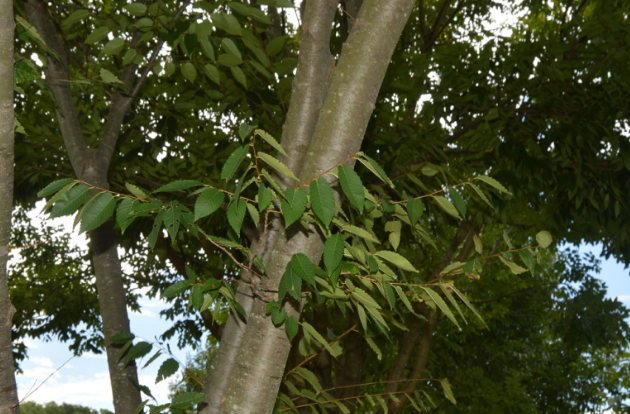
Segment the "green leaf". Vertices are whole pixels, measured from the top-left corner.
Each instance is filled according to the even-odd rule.
[[[373,235],[366,230],[349,224],[343,224],[340,226],[343,231],[353,234],[373,243],[380,244],[380,241]]]
[[[190,286],[190,283],[186,281],[181,281],[175,283],[164,290],[161,295],[161,298],[168,298],[176,296],[182,293],[187,290]]]
[[[269,42],[266,47],[266,51],[268,56],[274,56],[282,51],[284,45],[286,41],[287,36],[278,36],[269,41]]]
[[[472,183],[468,183],[467,185],[471,187],[478,195],[490,208],[494,210],[494,207],[486,195],[479,187]]]
[[[318,393],[322,391],[322,387],[318,380],[316,375],[312,372],[302,367],[297,367],[295,371],[296,373],[302,377],[311,384],[315,390]]]
[[[464,303],[477,317],[484,325],[487,329],[488,328],[485,322],[474,306],[470,303],[466,296],[454,286],[452,285],[451,284],[451,288]]]
[[[124,56],[123,59],[123,66],[127,66],[133,62],[137,55],[137,51],[135,49],[131,48],[126,51]],[[105,82],[110,83],[115,83],[111,81],[107,82],[103,74],[103,68],[101,71],[101,76]],[[112,74],[113,78],[116,83],[122,83],[121,81]],[[154,67],[159,68],[157,65]]]
[[[110,84],[114,84],[119,83],[117,84],[122,84],[123,82],[119,79],[111,72],[105,69],[101,68],[100,71],[100,76],[103,82],[106,83]]]
[[[254,127],[246,123],[243,123],[239,125],[238,133],[241,140],[245,140],[254,130]]]
[[[390,186],[392,188],[394,188],[393,182],[390,179],[385,172],[376,161],[366,155],[362,153],[359,153],[360,157],[356,158],[375,175]]]
[[[118,344],[123,344],[133,340],[135,337],[134,333],[128,332],[118,332],[109,339],[109,343]]]
[[[170,405],[170,408],[180,410],[190,407],[195,404],[202,402],[205,398],[207,394],[195,392],[184,392],[178,396],[173,399]]]
[[[222,13],[213,13],[211,15],[212,21],[216,27],[221,29],[225,31],[229,34],[239,36],[242,34],[242,29],[237,19],[233,16],[228,14]]]
[[[291,187],[289,187],[286,192],[286,198],[281,199],[281,208],[285,221],[285,228],[287,228],[301,217],[305,211],[307,203],[307,194],[303,187],[295,190]]]
[[[243,71],[238,67],[230,67],[230,70],[234,78],[242,85],[246,88],[248,87],[247,83],[247,79]]]
[[[433,196],[433,198],[443,210],[452,216],[458,219],[462,219],[461,218],[459,214],[458,211],[453,204],[444,197],[440,196]]]
[[[302,322],[302,326],[303,330],[309,334],[327,350],[331,355],[335,355],[335,353],[331,346],[328,343],[315,328],[306,322],[304,322],[306,321]]]
[[[207,36],[199,36],[199,38],[198,38],[202,53],[211,60],[214,61],[216,60],[215,55],[214,49],[211,42],[210,41]]]
[[[179,229],[180,222],[181,208],[180,206],[172,206],[172,208],[165,210],[163,218],[165,227],[168,232],[172,242],[175,242],[177,233]]]
[[[109,27],[105,26],[101,26],[101,27],[96,28],[93,32],[88,35],[84,42],[84,43],[88,44],[92,44],[102,40],[105,39],[110,31]]]
[[[152,251],[155,246],[159,235],[163,221],[164,211],[160,211],[156,217],[152,226],[152,230],[148,237],[149,246]]]
[[[240,235],[242,224],[245,216],[246,210],[246,202],[243,198],[239,198],[233,201],[229,204],[227,213],[228,221],[232,228],[233,228],[237,235]]]
[[[474,179],[479,180],[493,187],[501,192],[510,195],[512,194],[500,183],[495,179],[487,176],[479,176]]]
[[[273,196],[272,190],[267,187],[263,184],[260,184],[258,194],[258,208],[260,212],[266,209],[270,204],[272,200]]]
[[[399,254],[394,252],[388,251],[379,251],[373,254],[384,259],[395,265],[403,270],[414,272],[418,272],[412,264],[405,258]]]
[[[449,381],[445,377],[445,379],[439,381],[442,386],[444,394],[449,401],[454,404],[456,404],[456,401],[451,388]]]
[[[229,67],[235,67],[243,63],[243,61],[236,56],[235,56],[231,54],[223,53],[218,56],[217,62],[222,65]]]
[[[239,49],[234,42],[234,41],[228,38],[223,38],[221,42],[222,49],[227,53],[237,58],[242,61],[242,55]]]
[[[287,157],[288,157],[288,155],[282,147],[273,136],[272,136],[263,130],[259,129],[256,129],[255,132],[260,137],[269,144],[280,153]]]
[[[153,345],[147,342],[142,341],[132,346],[124,359],[128,362],[142,357],[151,352]]]
[[[536,239],[541,248],[546,248],[552,243],[553,239],[551,235],[548,231],[540,231],[540,232],[536,234]]]
[[[133,184],[129,183],[125,183],[125,187],[136,197],[140,199],[147,199],[149,196],[148,192]]]
[[[260,10],[256,8],[248,6],[242,3],[238,2],[231,2],[227,5],[237,13],[247,17],[251,17],[252,19],[264,24],[270,25],[271,23],[270,19]]]
[[[114,212],[118,198],[113,197],[111,193],[100,193],[90,204],[83,215],[81,222],[81,232],[86,232],[97,228],[102,225],[105,221],[111,217]]]
[[[280,173],[294,180],[299,182],[299,180],[288,167],[281,162],[275,158],[263,152],[257,152],[257,156],[270,166]]]
[[[475,247],[475,249],[478,254],[483,255],[483,244],[480,238],[476,235],[473,236],[473,240]]]
[[[315,266],[305,254],[301,253],[297,253],[292,256],[289,264],[298,275],[303,280],[315,288],[316,287],[315,278]]]
[[[529,251],[525,250],[520,250],[519,252],[519,256],[520,256],[523,262],[531,273],[533,276],[534,272],[534,268],[535,266],[534,261]]]
[[[115,38],[106,43],[102,50],[102,53],[112,55],[118,54],[122,49],[125,43],[125,40],[121,38]]]
[[[528,270],[524,268],[511,261],[506,259],[503,256],[499,256],[499,258],[502,262],[504,264],[515,274],[517,275],[523,273],[527,271]]]
[[[326,226],[329,226],[334,215],[335,203],[333,193],[327,180],[323,177],[319,177],[318,179],[310,183],[310,199],[312,208],[315,213]]]
[[[298,321],[296,317],[294,316],[289,316],[285,321],[285,329],[288,337],[290,341],[297,335],[299,327]]]
[[[365,199],[365,190],[358,174],[351,168],[343,164],[339,166],[338,173],[341,186],[345,194],[353,205],[362,213]]]
[[[220,208],[220,207],[224,201],[225,197],[224,193],[219,190],[215,188],[210,188],[205,190],[200,194],[195,203],[194,212],[194,220],[196,221],[202,218],[210,215]]]
[[[116,222],[120,228],[123,235],[125,231],[133,221],[135,218],[132,208],[133,200],[129,198],[123,198],[121,202],[118,205],[116,211]]]
[[[278,301],[282,302],[286,293],[288,293],[299,302],[301,299],[301,286],[302,280],[299,275],[292,266],[288,263],[285,271],[280,282],[278,289]]]
[[[127,10],[131,15],[136,16],[141,16],[147,13],[147,6],[141,3],[132,3],[124,6],[125,10]]]
[[[235,150],[228,158],[225,164],[222,169],[221,174],[221,178],[229,181],[237,170],[241,163],[245,158],[249,150],[250,146],[248,145],[243,145]]]
[[[438,293],[430,288],[421,287],[428,295],[431,299],[442,311],[457,327],[461,332],[461,328],[455,317],[447,305]]]
[[[92,14],[89,10],[85,9],[81,9],[73,12],[62,22],[62,29],[66,30],[70,29],[74,24],[86,18]]]
[[[204,66],[204,70],[209,79],[216,83],[217,85],[221,85],[221,80],[220,73],[217,67],[211,64],[207,64],[205,65]]]
[[[179,364],[174,358],[169,358],[163,362],[158,370],[156,379],[156,383],[157,383],[173,375],[177,372],[179,368]]]
[[[457,210],[461,215],[461,216],[465,218],[466,214],[466,203],[459,192],[454,189],[450,189],[452,190],[449,190],[449,195],[451,198]]]
[[[411,303],[406,295],[400,286],[394,286],[394,289],[399,297],[403,303],[411,313],[415,313]]]
[[[197,72],[194,66],[191,62],[187,62],[180,67],[181,72],[184,77],[185,78],[192,83],[194,83],[197,76]]]
[[[154,193],[178,191],[194,187],[203,186],[203,183],[195,180],[179,180],[181,181],[176,181],[165,185],[152,192]]]
[[[256,207],[249,203],[246,203],[246,206],[249,213],[254,223],[255,227],[258,227],[260,220],[260,215]]]
[[[337,269],[343,257],[345,243],[343,235],[337,234],[329,237],[326,241],[324,247],[323,259],[324,263],[329,275]]]
[[[76,182],[76,180],[71,178],[67,178],[55,181],[47,185],[44,189],[40,190],[37,194],[38,197],[43,198],[58,192],[58,191],[72,183]]]
[[[88,186],[84,184],[78,184],[62,194],[53,206],[50,217],[55,218],[74,213],[87,199],[92,189]]]
[[[413,197],[409,197],[407,204],[407,212],[412,225],[412,226],[416,224],[423,214],[424,208],[422,201],[419,199],[414,199]]]

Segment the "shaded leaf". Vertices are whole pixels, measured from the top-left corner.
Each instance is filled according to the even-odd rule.
[[[307,203],[307,193],[302,187],[295,190],[289,186],[285,194],[286,198],[281,199],[281,208],[285,221],[285,228],[287,228],[301,217],[305,211]]]
[[[270,166],[280,173],[296,181],[300,181],[299,180],[288,167],[281,162],[275,158],[263,152],[257,152],[257,156]]]
[[[156,379],[156,383],[157,383],[173,375],[177,372],[179,368],[179,364],[176,360],[172,358],[168,358],[163,362],[158,370]]]
[[[334,215],[335,203],[333,193],[327,180],[323,177],[319,177],[318,179],[311,182],[310,185],[310,199],[312,208],[315,213],[326,226],[329,226]]]
[[[152,192],[154,193],[165,192],[178,191],[194,187],[203,186],[203,183],[195,180],[179,180],[181,181],[176,181],[165,185]]]
[[[218,210],[224,201],[225,197],[224,193],[215,188],[210,188],[205,190],[200,194],[195,203],[194,212],[194,220],[196,221],[204,217],[208,216]]]
[[[338,167],[339,180],[342,188],[346,196],[353,205],[361,212],[363,212],[363,207],[365,199],[365,190],[358,174],[351,168],[343,164]]]
[[[114,212],[118,198],[113,197],[111,193],[101,193],[95,197],[95,198],[86,209],[81,221],[81,232],[86,232],[97,228],[102,225],[105,221],[111,217]]]

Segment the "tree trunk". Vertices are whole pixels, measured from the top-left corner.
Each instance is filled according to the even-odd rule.
[[[20,410],[14,373],[14,365],[11,332],[12,320],[15,310],[10,301],[8,289],[7,270],[10,237],[11,233],[11,220],[13,196],[14,170],[14,101],[13,92],[14,86],[13,77],[14,67],[13,44],[13,32],[14,28],[12,0],[0,0],[0,173],[0,409],[2,413],[13,414],[19,414]]]
[[[283,146],[296,148],[289,158],[294,162],[293,171],[304,181],[349,158],[358,151],[393,51],[415,3],[411,0],[371,0],[364,3],[347,42],[344,46],[328,90],[312,96],[325,97],[317,116],[312,137],[305,135],[300,142],[293,142],[297,137],[283,135]],[[202,414],[219,413],[271,413],[274,405],[291,345],[283,327],[275,327],[265,313],[266,303],[254,297],[252,309],[249,314],[244,334],[232,367],[225,367],[223,375],[229,376],[227,387],[221,394],[212,396]],[[320,261],[324,242],[314,227],[304,232],[294,232],[290,227],[287,231],[279,230],[276,239],[267,244],[271,246],[269,254],[264,260],[268,272],[262,288],[266,290],[275,290],[291,257],[297,252],[305,253],[315,264]],[[305,22],[302,28],[303,39],[309,39],[309,19],[320,3],[308,1],[306,5]],[[304,125],[314,118],[300,118],[301,114],[290,111],[287,116],[286,126]],[[299,316],[299,304],[288,301],[285,305],[288,315]],[[298,86],[305,66],[298,66],[294,88]],[[294,91],[291,108],[300,100],[300,92]],[[221,347],[234,346],[224,340]],[[330,35],[329,26],[320,32]],[[305,50],[306,42],[300,48]],[[337,192],[337,202],[341,198]]]

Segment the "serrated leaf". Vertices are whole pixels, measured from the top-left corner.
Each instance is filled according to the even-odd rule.
[[[470,302],[466,296],[454,286],[452,285],[451,284],[451,288],[468,308],[472,311],[483,324],[488,328],[488,327],[483,319],[476,309]]]
[[[258,192],[258,208],[260,212],[266,209],[270,204],[272,200],[273,196],[272,190],[267,187],[263,184],[260,184]]]
[[[445,379],[439,381],[442,386],[444,394],[449,401],[454,404],[456,404],[456,401],[451,388],[449,381],[445,377]]]
[[[91,188],[84,184],[78,184],[62,194],[53,206],[50,217],[55,218],[74,213],[86,200],[91,192]]]
[[[173,206],[172,208],[165,210],[163,218],[165,227],[168,232],[172,242],[174,242],[178,231],[180,223],[181,207],[177,206]]]
[[[215,188],[210,188],[205,190],[200,194],[195,203],[194,212],[194,220],[196,221],[202,218],[210,215],[219,209],[222,204],[223,204],[225,197],[224,193]]]
[[[295,190],[289,186],[285,194],[285,198],[281,199],[281,208],[285,221],[285,228],[287,228],[301,217],[305,211],[307,203],[307,194],[303,187]]]
[[[133,184],[129,183],[125,183],[125,187],[136,197],[140,199],[146,199],[149,197],[148,193],[139,187]]]
[[[49,184],[43,189],[38,192],[37,196],[41,198],[46,197],[55,193],[72,183],[76,182],[76,180],[71,178],[64,178],[66,179],[57,180]]]
[[[477,194],[490,208],[494,210],[494,207],[486,195],[479,187],[472,183],[468,183],[467,185],[471,187]]]
[[[296,317],[294,316],[289,316],[285,321],[285,330],[290,341],[297,335],[299,327],[298,321]]]
[[[117,344],[123,344],[133,340],[135,337],[134,333],[128,332],[118,332],[110,338],[108,342],[110,343]]]
[[[349,224],[341,224],[341,229],[346,232],[353,234],[373,243],[380,244],[380,241],[373,235],[366,230]]]
[[[458,211],[452,203],[444,197],[442,196],[433,196],[433,198],[438,204],[442,209],[450,215],[458,219],[462,219],[461,218],[459,214]]]
[[[329,275],[337,269],[343,257],[345,243],[343,235],[337,234],[329,237],[326,241],[324,247],[323,259],[324,263]]]
[[[548,231],[540,231],[540,232],[536,234],[536,239],[541,248],[546,248],[552,243],[553,239],[551,235]]]
[[[382,353],[380,349],[373,339],[369,337],[365,337],[366,342],[367,342],[370,347],[375,353],[379,362],[382,358]]]
[[[152,226],[152,230],[148,237],[149,246],[151,250],[153,250],[157,242],[158,237],[160,233],[161,228],[163,221],[164,211],[160,211],[156,217]]]
[[[102,225],[105,221],[111,217],[114,212],[118,198],[113,197],[111,193],[102,193],[97,195],[95,200],[90,204],[83,215],[81,222],[81,232],[86,232],[97,228]]]
[[[438,284],[444,295],[449,301],[454,308],[455,308],[462,319],[467,325],[467,321],[459,305],[449,290],[450,286],[443,283]]]
[[[281,279],[278,289],[278,301],[281,302],[284,298],[284,296],[288,293],[295,299],[300,302],[301,298],[301,286],[302,280],[299,275],[292,266],[288,264],[284,273]]]
[[[292,256],[289,264],[299,276],[303,280],[315,288],[315,266],[305,254],[301,253],[297,253]]]
[[[190,304],[192,308],[198,311],[199,311],[204,301],[203,286],[198,284],[194,284],[192,288],[190,294]]]
[[[202,393],[192,392],[184,392],[178,396],[173,399],[170,405],[170,408],[179,410],[187,408],[199,403],[205,399],[206,394]]]
[[[250,216],[252,219],[254,223],[255,227],[258,227],[260,220],[260,215],[258,211],[255,206],[249,203],[245,203]]]
[[[400,286],[394,286],[394,289],[399,297],[403,303],[411,313],[415,313],[411,303],[406,295]]]
[[[449,196],[450,196],[457,210],[461,215],[461,216],[465,218],[466,214],[466,203],[459,192],[452,188],[449,192]]]
[[[155,193],[166,192],[179,191],[194,187],[203,186],[203,183],[195,180],[180,180],[165,185],[152,192]]]
[[[142,341],[137,344],[133,345],[129,350],[125,358],[126,361],[131,361],[142,357],[151,352],[153,345],[147,342]]]
[[[113,84],[122,84],[123,82],[111,72],[110,71],[103,68],[101,68],[100,71],[100,76],[102,80],[104,83]]]
[[[258,152],[257,155],[261,159],[266,163],[273,168],[278,172],[294,180],[299,182],[299,180],[288,167],[281,162],[275,158],[263,152]]]
[[[461,332],[461,328],[454,315],[450,309],[438,293],[430,288],[421,287],[428,295],[431,299],[440,309],[457,327]]]
[[[511,195],[511,193],[499,182],[495,179],[491,177],[485,176],[478,176],[474,179],[481,181],[506,194]]]
[[[237,170],[241,163],[245,158],[249,150],[250,146],[249,145],[245,145],[236,149],[228,158],[222,169],[221,174],[221,178],[229,181]]]
[[[308,332],[308,334],[323,346],[331,355],[335,355],[335,353],[331,346],[328,343],[316,329],[312,326],[306,322],[304,322],[306,321],[302,322],[302,327],[304,331]]]
[[[255,131],[258,136],[259,136],[265,141],[269,144],[280,153],[287,157],[288,157],[288,155],[282,147],[277,141],[275,138],[265,131],[260,129],[256,129]]]
[[[423,202],[419,199],[414,199],[413,197],[409,197],[407,204],[407,212],[412,225],[415,225],[421,217],[423,213],[424,209]]]
[[[374,174],[387,184],[392,188],[394,188],[393,182],[390,179],[385,172],[376,161],[361,152],[361,156],[356,159],[360,162]]]
[[[133,221],[135,218],[132,208],[133,200],[129,198],[123,198],[121,202],[118,205],[116,211],[116,222],[120,228],[123,235],[125,231]]]
[[[318,380],[316,375],[312,372],[302,367],[297,367],[295,371],[296,373],[302,377],[308,382],[309,382],[314,389],[318,393],[322,391],[322,387]]]
[[[246,123],[243,123],[239,125],[238,133],[241,140],[245,140],[254,130],[254,127]]]
[[[243,198],[239,198],[233,201],[229,204],[227,213],[228,221],[232,228],[233,228],[237,235],[240,235],[242,224],[245,216],[246,210],[246,202]]]
[[[319,177],[318,179],[311,182],[310,185],[310,199],[312,208],[315,213],[326,226],[329,226],[334,215],[335,207],[335,203],[333,193],[327,180],[323,177]]]
[[[174,358],[169,358],[163,362],[158,370],[156,379],[156,383],[157,383],[173,375],[177,372],[179,368],[179,364]]]
[[[164,290],[161,295],[161,298],[168,298],[176,296],[182,293],[188,289],[190,287],[190,283],[185,281],[181,281],[175,283]]]
[[[399,254],[394,252],[388,251],[379,251],[373,254],[384,259],[400,268],[400,269],[412,272],[418,272],[412,264],[405,258]]]
[[[511,261],[506,259],[502,256],[499,256],[499,258],[502,262],[504,264],[515,274],[517,275],[523,273],[527,271],[528,270]]]
[[[339,166],[338,171],[339,181],[344,192],[349,201],[362,213],[365,200],[365,190],[358,174],[351,168],[343,164]]]

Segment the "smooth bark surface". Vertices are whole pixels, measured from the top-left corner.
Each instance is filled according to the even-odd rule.
[[[307,148],[301,141],[292,157],[298,156],[302,166],[298,176],[303,180],[308,179],[345,160],[358,151],[391,56],[415,2],[410,0],[385,1],[375,0],[365,2],[343,49],[328,91],[318,96],[326,95]],[[221,396],[210,402],[221,413],[270,413],[274,405],[291,345],[283,327],[275,327],[265,312],[266,302],[255,298],[252,309],[249,315],[245,333],[237,354],[234,367],[225,373],[230,375],[228,387]],[[298,229],[294,226],[286,231],[279,231],[268,257],[263,259],[267,268],[267,278],[263,284],[263,293],[276,291],[287,264],[294,254],[300,252],[306,254],[315,263],[319,262],[323,248],[323,241],[319,233],[313,229]],[[299,303],[288,301],[285,305],[288,315],[299,316]],[[302,121],[288,113],[287,126]],[[282,144],[290,147],[292,138],[287,138]],[[223,346],[231,346],[224,340]],[[213,411],[203,411],[207,414]]]
[[[13,76],[14,68],[13,45],[13,5],[11,0],[0,0],[0,409],[2,413],[19,414],[20,410],[14,373],[14,365],[11,335],[12,320],[15,310],[10,301],[8,289],[7,267],[9,255],[9,244],[11,232],[11,221],[13,194],[14,172],[14,117]]]

